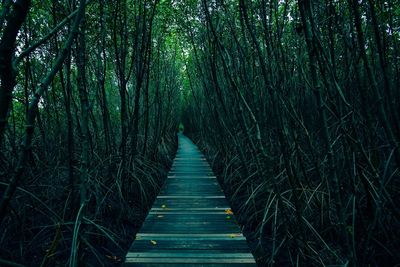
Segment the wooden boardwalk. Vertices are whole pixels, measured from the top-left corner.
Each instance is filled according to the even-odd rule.
[[[256,266],[254,259],[240,230],[225,198],[224,194],[204,156],[192,142],[189,138],[179,133],[179,145],[177,154],[167,180],[162,189],[127,255],[124,266]]]
[[[239,228],[218,182],[204,156],[190,140],[182,134],[178,134],[179,140],[179,147],[172,168],[164,185],[126,257],[124,266],[241,266],[256,266],[255,261]]]

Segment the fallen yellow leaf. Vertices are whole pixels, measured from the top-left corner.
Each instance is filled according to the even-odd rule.
[[[232,215],[233,213],[231,209],[229,208],[230,209],[226,209],[225,212],[227,214]]]
[[[158,243],[154,240],[150,240],[150,241],[152,245],[156,245]]]

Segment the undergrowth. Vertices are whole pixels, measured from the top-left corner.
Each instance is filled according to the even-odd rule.
[[[279,157],[266,159],[266,163],[271,164],[263,172],[265,176],[262,176],[253,168],[251,158],[247,159],[247,164],[243,165],[232,146],[229,151],[233,154],[222,154],[220,149],[212,145],[200,135],[192,134],[193,138],[207,157],[220,182],[246,237],[259,266],[348,266],[352,265],[346,260],[347,248],[356,255],[359,266],[363,266],[367,262],[372,266],[396,266],[399,261],[398,248],[400,248],[398,227],[400,226],[398,218],[392,209],[383,208],[382,213],[376,215],[376,228],[365,228],[375,222],[367,221],[368,198],[363,191],[363,186],[357,185],[353,189],[357,191],[346,204],[345,215],[347,224],[346,229],[352,238],[348,241],[350,247],[346,246],[344,239],[340,234],[340,225],[335,223],[336,219],[332,206],[332,198],[329,187],[312,179],[303,182],[296,192],[292,190],[283,165]],[[392,177],[398,177],[399,173],[393,173]],[[369,233],[368,236],[362,235],[364,231]],[[359,199],[354,196],[364,196]],[[248,170],[253,170],[247,175]],[[390,203],[385,204],[390,207]]]
[[[141,156],[128,157],[126,171],[122,177],[121,167],[121,158],[115,155],[104,158],[93,156],[89,167],[90,171],[90,179],[89,184],[90,200],[85,210],[83,219],[78,228],[75,221],[79,205],[79,194],[77,188],[72,189],[67,176],[67,167],[56,160],[51,160],[56,155],[48,154],[44,155],[34,154],[23,184],[18,188],[0,232],[0,250],[1,266],[57,266],[68,266],[71,249],[78,251],[78,266],[117,266],[124,261],[124,257],[154,200],[161,186],[172,161],[176,148],[176,139],[171,135],[160,143],[157,148],[157,152],[150,158],[145,158]],[[0,171],[1,177],[0,187],[2,192],[7,184],[7,179],[14,162],[3,163]],[[72,242],[74,233],[79,236],[79,241],[74,247]],[[75,170],[74,177],[78,179],[79,171]]]

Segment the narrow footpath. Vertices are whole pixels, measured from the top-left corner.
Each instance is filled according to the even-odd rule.
[[[224,195],[223,191],[204,156],[190,139],[182,134],[178,134],[179,142],[178,151],[171,170],[168,175],[167,180],[155,202],[126,257],[124,266],[249,266],[256,266],[255,261],[250,251]]]

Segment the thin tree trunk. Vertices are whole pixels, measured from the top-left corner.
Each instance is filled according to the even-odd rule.
[[[16,71],[13,65],[13,58],[14,56],[17,36],[30,8],[31,0],[18,0],[13,3],[13,9],[9,16],[9,18],[0,41],[0,79],[1,83],[0,88],[0,145],[2,142],[4,133],[6,126],[9,113],[9,109],[11,104],[13,91],[16,84]],[[6,2],[3,12],[7,12],[7,5],[11,3]]]
[[[80,179],[80,204],[81,206],[86,204],[88,198],[87,194],[88,182],[89,160],[90,141],[89,122],[90,109],[86,84],[86,65],[85,61],[86,53],[85,28],[85,22],[83,17],[81,25],[81,29],[79,34],[79,38],[77,38],[77,75],[78,87],[81,110],[81,118],[82,138],[81,144],[82,150],[81,154]]]
[[[363,61],[366,74],[367,77],[370,82],[374,95],[374,99],[376,99],[378,107],[378,116],[386,134],[386,136],[391,147],[395,152],[395,157],[397,165],[400,166],[400,152],[397,139],[395,136],[392,126],[390,122],[385,108],[384,99],[381,95],[380,91],[368,59],[365,49],[365,39],[361,24],[361,19],[357,0],[348,0],[354,16],[354,22],[357,34],[359,49],[360,54]]]

